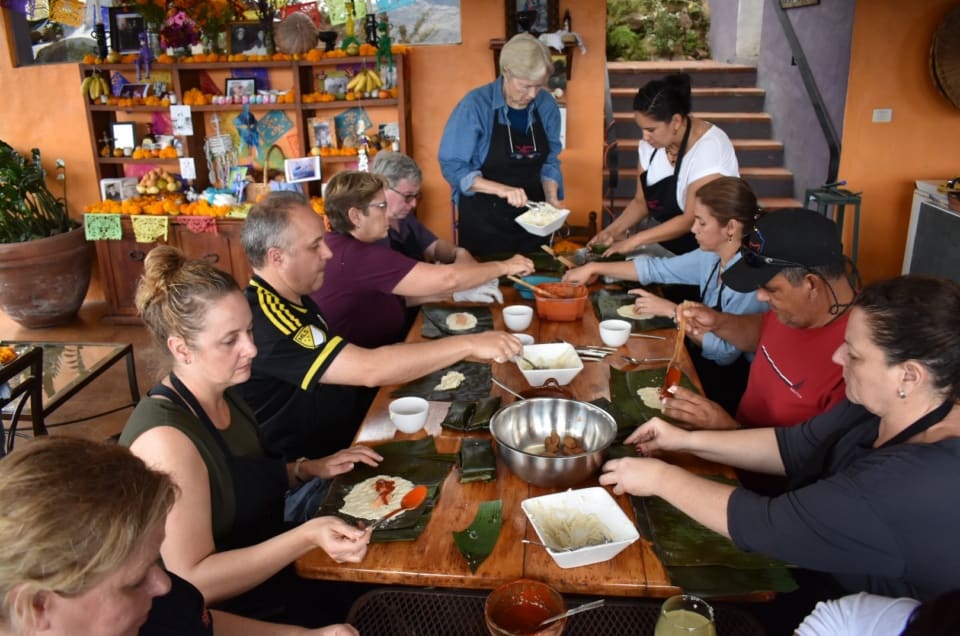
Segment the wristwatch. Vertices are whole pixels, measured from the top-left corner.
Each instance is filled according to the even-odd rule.
[[[306,482],[306,480],[301,474],[301,466],[303,462],[309,459],[306,457],[300,457],[295,461],[293,473],[296,480],[301,484]]]

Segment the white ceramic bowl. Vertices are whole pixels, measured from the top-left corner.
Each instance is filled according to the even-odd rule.
[[[573,379],[583,368],[583,363],[570,343],[550,343],[529,345],[524,346],[522,355],[538,367],[547,367],[540,369],[527,369],[525,364],[521,361],[517,360],[518,367],[530,386],[541,386],[546,383],[548,379],[553,378],[561,386],[569,384]]]
[[[602,340],[607,346],[618,347],[626,343],[629,338],[631,332],[632,326],[628,321],[617,319],[610,319],[600,322],[599,327],[600,335]]]
[[[503,308],[502,313],[504,322],[508,329],[515,331],[521,331],[527,328],[532,323],[533,308],[526,305],[510,305]]]
[[[548,547],[547,551],[560,568],[570,568],[594,564],[610,560],[639,538],[637,529],[609,493],[602,487],[587,488],[562,492],[524,500],[521,505],[524,512],[533,526],[541,542],[546,544],[548,539],[542,529],[545,516],[555,519],[558,517],[575,519],[582,514],[594,514],[605,527],[607,536],[612,540],[607,543],[572,550],[556,551]]]
[[[569,209],[558,210],[557,214],[551,216],[548,222],[544,223],[536,211],[528,211],[515,218],[515,221],[528,232],[535,235],[545,237],[550,235],[561,227],[570,213]]]
[[[517,333],[513,335],[525,346],[535,344],[535,340],[533,336],[528,334],[522,333]]]
[[[429,404],[427,400],[417,397],[403,397],[392,401],[389,405],[390,418],[398,430],[404,433],[414,433],[423,428],[426,421],[429,409]]]

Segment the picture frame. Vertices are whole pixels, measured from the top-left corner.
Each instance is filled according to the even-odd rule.
[[[816,5],[820,4],[820,0],[779,0],[780,7],[783,9],[788,9]]]
[[[119,97],[128,98],[138,97],[143,98],[148,96],[152,85],[151,83],[127,83],[120,87]]]
[[[256,77],[229,77],[225,79],[225,95],[232,98],[253,97],[256,93]],[[235,103],[239,100],[234,99]]]
[[[337,137],[334,122],[327,118],[317,117],[310,117],[307,121],[308,126],[307,130],[311,148],[337,148]]]
[[[132,149],[136,147],[136,130],[135,123],[131,122],[118,122],[111,124],[111,134],[113,138],[113,142],[114,148],[128,148]]]
[[[139,35],[146,29],[144,18],[138,13],[127,7],[109,7],[108,15],[110,43],[113,50],[120,54],[137,53],[141,50]]]
[[[133,177],[123,177],[121,178],[104,178],[100,180],[100,185],[101,199],[104,201],[108,200],[119,201],[135,198],[138,194],[137,189],[138,179]]]
[[[505,31],[507,39],[524,30],[520,28],[520,23],[524,21],[526,11],[535,11],[535,17],[530,23],[529,31],[535,36],[559,30],[559,0],[505,0]]]
[[[284,162],[284,169],[286,181],[290,183],[319,180],[321,179],[321,163],[319,155],[299,158],[287,159]]]
[[[264,28],[258,21],[239,21],[228,24],[227,37],[228,41],[227,48],[230,54],[236,54],[261,55],[266,54],[266,40]]]

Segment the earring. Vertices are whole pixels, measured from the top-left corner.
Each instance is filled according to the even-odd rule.
[[[908,396],[907,395],[903,388],[901,386],[898,390],[897,394],[900,399],[904,399]]]
[[[732,234],[728,234],[727,238],[727,242],[732,242],[733,239]]]

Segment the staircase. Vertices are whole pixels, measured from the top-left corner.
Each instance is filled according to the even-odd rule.
[[[713,62],[679,61],[655,62],[607,62],[614,118],[613,129],[607,141],[617,140],[618,179],[611,198],[609,189],[605,190],[606,204],[612,199],[612,212],[617,216],[633,197],[637,188],[639,129],[635,123],[632,103],[637,90],[648,81],[673,73],[684,72],[691,75],[693,115],[719,126],[730,137],[737,155],[741,175],[751,186],[758,197],[761,206],[767,210],[790,207],[802,207],[801,202],[793,198],[793,174],[783,166],[783,144],[771,138],[772,132],[771,117],[763,111],[764,91],[756,86],[756,68]],[[609,184],[609,171],[604,167],[604,183]]]

